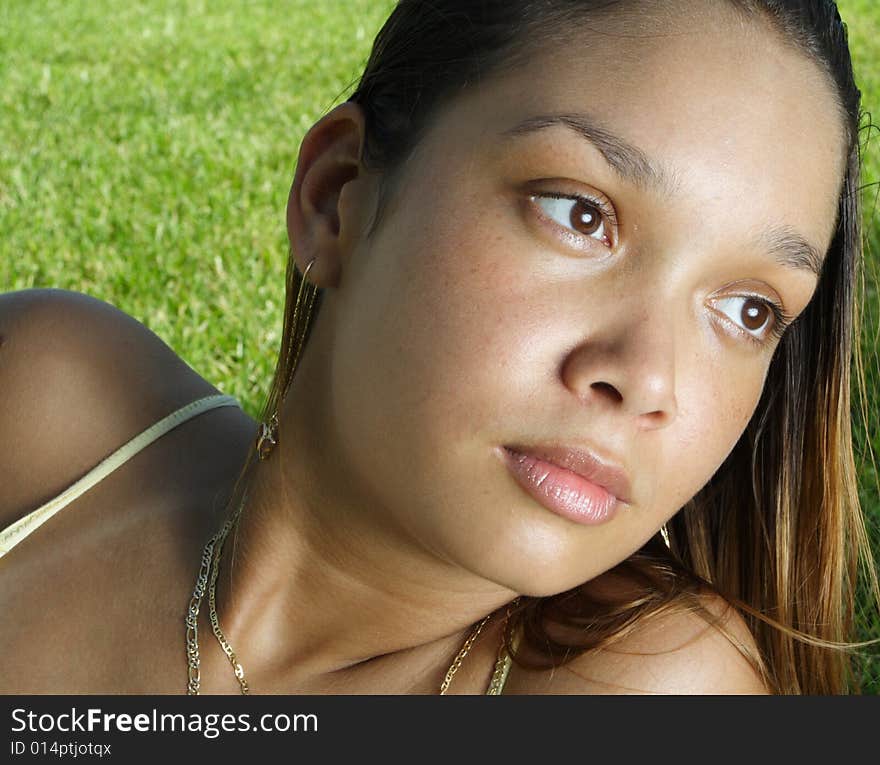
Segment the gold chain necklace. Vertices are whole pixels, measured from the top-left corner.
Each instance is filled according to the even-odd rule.
[[[185,620],[186,626],[186,649],[188,661],[188,695],[198,695],[200,690],[200,656],[198,638],[198,620],[201,604],[207,588],[209,607],[209,614],[213,632],[230,662],[243,695],[248,695],[249,689],[242,666],[220,626],[216,606],[216,582],[223,545],[228,534],[238,517],[244,504],[245,496],[240,507],[216,534],[206,544],[202,554],[199,573]],[[452,680],[492,613],[477,623],[450,666],[440,687],[439,694],[446,695]],[[502,644],[490,685],[490,693],[497,693],[506,678],[509,660]],[[518,602],[518,597],[507,607],[507,618],[510,613],[510,608]]]
[[[186,626],[186,649],[188,661],[188,695],[198,695],[200,687],[200,656],[198,638],[198,621],[201,604],[207,588],[209,590],[209,612],[213,631],[232,665],[234,673],[240,684],[242,694],[247,694],[249,689],[245,679],[243,669],[220,627],[216,609],[216,580],[219,569],[219,560],[225,538],[241,511],[241,507],[208,542],[203,550],[199,572],[185,620]]]

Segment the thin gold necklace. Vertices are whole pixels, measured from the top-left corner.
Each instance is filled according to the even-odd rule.
[[[213,632],[230,662],[242,694],[247,696],[249,689],[242,666],[220,626],[216,606],[216,580],[218,575],[220,558],[226,537],[236,521],[246,500],[246,495],[238,509],[204,547],[199,571],[190,604],[185,618],[186,628],[186,649],[188,661],[188,695],[200,695],[200,656],[198,638],[198,620],[201,604],[207,588],[209,607],[209,614]],[[485,625],[493,614],[489,614],[476,624],[450,666],[440,687],[439,694],[446,695],[452,680]],[[505,681],[510,662],[503,641],[492,677],[489,694],[498,694]],[[511,608],[519,601],[517,597],[507,608],[505,619],[509,618]]]

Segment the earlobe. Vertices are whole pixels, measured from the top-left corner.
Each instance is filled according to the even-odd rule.
[[[320,287],[335,286],[339,280],[347,246],[351,238],[350,229],[356,222],[347,218],[347,209],[340,205],[341,192],[346,185],[357,181],[363,173],[361,160],[364,134],[363,112],[357,104],[346,102],[336,107],[311,127],[302,141],[295,175],[288,200],[287,213],[288,237],[300,271],[314,258],[315,262],[310,274],[310,282]]]

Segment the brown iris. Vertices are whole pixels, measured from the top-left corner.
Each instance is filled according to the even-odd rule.
[[[741,316],[745,327],[751,330],[759,330],[766,324],[770,311],[766,304],[759,300],[755,299],[749,299],[744,303]]]
[[[602,221],[601,215],[594,205],[579,199],[572,207],[570,219],[572,226],[581,233],[587,235],[591,235],[596,233],[601,225]]]

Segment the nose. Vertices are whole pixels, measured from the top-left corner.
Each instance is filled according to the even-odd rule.
[[[595,407],[619,412],[635,419],[639,429],[655,429],[665,427],[675,419],[677,411],[675,369],[676,355],[675,323],[667,316],[644,312],[628,321],[619,321],[620,316],[615,310],[612,316],[605,316],[604,328],[594,332],[568,354],[563,363],[561,375],[565,386],[584,403]]]

